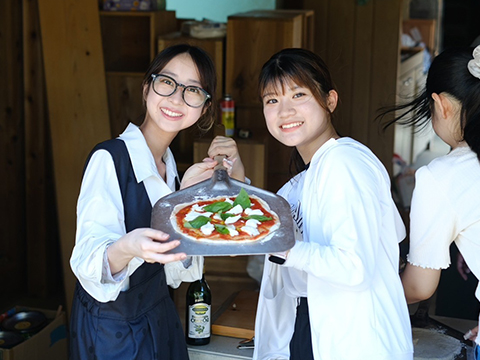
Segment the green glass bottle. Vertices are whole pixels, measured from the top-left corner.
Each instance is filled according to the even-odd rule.
[[[211,334],[211,291],[207,282],[205,279],[205,274],[203,274],[201,279],[190,284],[186,294],[186,320],[185,324],[186,340],[187,344],[192,345],[205,345],[210,342]]]

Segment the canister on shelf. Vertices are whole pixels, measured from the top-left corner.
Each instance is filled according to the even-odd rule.
[[[222,123],[225,128],[225,136],[233,137],[235,132],[235,103],[233,99],[230,94],[225,94],[220,104],[221,108]]]

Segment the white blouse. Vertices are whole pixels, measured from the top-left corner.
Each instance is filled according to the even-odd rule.
[[[126,234],[124,219],[123,203],[113,160],[109,152],[105,150],[99,150],[93,154],[84,173],[77,205],[77,222],[76,241],[70,261],[72,270],[85,290],[98,301],[104,302],[115,300],[121,291],[129,289],[129,278],[144,261],[141,257],[132,259],[125,269],[114,276],[111,275],[106,255],[106,250],[108,246]],[[166,181],[159,175],[154,158],[139,128],[133,124],[129,124],[125,131],[118,137],[125,142],[131,159],[135,175],[138,182],[143,181],[152,206],[162,197],[174,191],[176,179],[178,175],[175,160],[169,148],[163,158],[166,165]],[[202,277],[203,257],[194,257],[191,267],[185,268],[182,262],[166,263],[165,268],[167,283],[174,288],[179,286],[182,281],[193,281]]]
[[[450,267],[449,247],[454,240],[470,269],[478,280],[480,276],[480,163],[476,155],[468,146],[456,148],[449,154],[434,160],[428,165],[417,170],[410,217],[411,226],[410,233],[410,248],[408,256],[408,260],[411,264],[427,268],[438,269],[444,269]],[[476,288],[476,296],[480,301],[480,287]],[[477,336],[477,344],[480,341]]]

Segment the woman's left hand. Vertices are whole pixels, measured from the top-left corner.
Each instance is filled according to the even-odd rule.
[[[209,158],[207,158],[202,161],[204,162],[194,164],[186,170],[181,182],[180,189],[184,189],[185,188],[193,185],[197,183],[208,179],[212,177],[214,170],[214,168],[217,162]]]
[[[225,155],[226,157],[223,164],[227,169],[229,176],[240,181],[245,182],[245,172],[243,163],[242,163],[236,142],[232,138],[221,136],[215,137],[210,146],[208,152],[209,157],[213,159],[216,156],[221,155]]]

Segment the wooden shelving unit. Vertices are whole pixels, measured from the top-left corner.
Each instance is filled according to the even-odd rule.
[[[143,119],[144,111],[142,101],[141,85],[145,71],[157,53],[157,39],[160,35],[176,31],[177,21],[175,11],[100,11],[100,16],[103,52],[106,75],[109,111],[112,136],[117,136],[123,131],[129,122],[139,124]]]
[[[105,69],[107,73],[112,72],[117,72],[144,73],[157,52],[157,38],[159,35],[175,31],[177,26],[176,14],[175,11],[133,11],[129,12],[105,11],[100,11],[101,26],[104,55]]]

